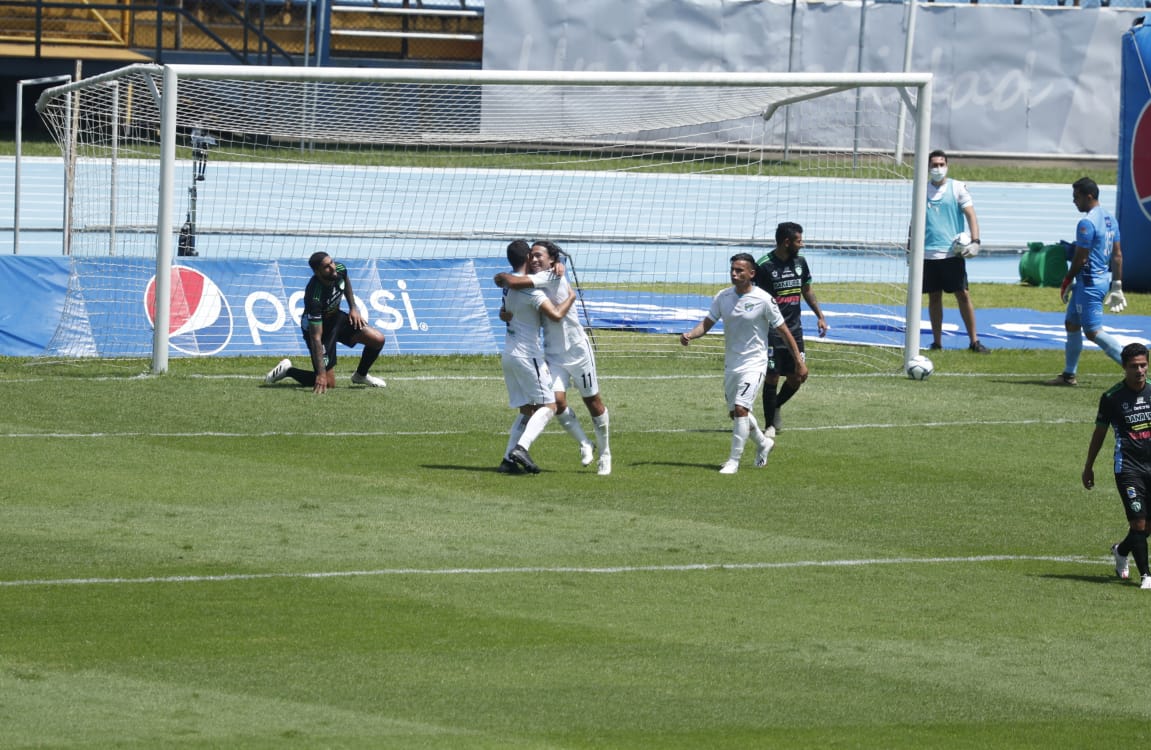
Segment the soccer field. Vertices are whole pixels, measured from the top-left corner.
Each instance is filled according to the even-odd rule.
[[[531,449],[543,474],[506,477],[495,472],[511,419],[496,358],[386,358],[374,369],[390,383],[386,390],[347,386],[352,360],[340,367],[340,387],[321,397],[291,386],[263,386],[270,360],[174,360],[168,376],[141,377],[147,363],[0,361],[0,380],[10,406],[0,418],[3,509],[0,540],[0,746],[7,748],[599,748],[1000,748],[1121,747],[1151,735],[1151,692],[1140,677],[1147,661],[1139,624],[1151,597],[1114,577],[1107,548],[1125,533],[1121,506],[1109,480],[1087,493],[1078,483],[1098,396],[1122,375],[1099,351],[1085,354],[1078,389],[1041,386],[1063,364],[1061,351],[1002,351],[981,358],[962,351],[932,352],[938,372],[921,384],[891,375],[819,372],[784,409],[784,428],[767,468],[720,476],[730,437],[718,358],[624,358],[601,361],[604,396],[612,415],[614,474],[603,478],[579,465],[576,445],[555,425]],[[1095,470],[1106,477],[1110,440]]]

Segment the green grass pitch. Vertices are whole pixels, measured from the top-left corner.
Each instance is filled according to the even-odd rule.
[[[730,441],[717,359],[617,359],[600,362],[612,422],[614,474],[607,479],[579,466],[576,445],[554,425],[531,451],[545,472],[532,478],[495,474],[511,418],[495,358],[387,358],[375,368],[390,382],[385,391],[348,386],[352,356],[329,395],[261,383],[271,359],[174,360],[165,377],[138,377],[146,363],[0,361],[0,385],[8,403],[0,418],[0,748],[1009,748],[1128,747],[1151,734],[1144,619],[1151,596],[1114,578],[1107,550],[1126,528],[1103,451],[1098,489],[1084,491],[1078,482],[1098,395],[1121,371],[1096,350],[1085,354],[1078,389],[1055,389],[1039,384],[1061,370],[1061,351],[998,351],[987,357],[956,351],[933,353],[937,372],[922,384],[886,374],[818,371],[785,410],[785,426],[767,469],[718,475]]]

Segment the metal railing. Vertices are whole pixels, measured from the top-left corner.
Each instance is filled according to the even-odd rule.
[[[31,57],[43,57],[44,46],[65,44],[131,50],[160,62],[189,62],[188,54],[227,55],[235,63],[326,65],[331,58],[425,61],[446,64],[478,65],[482,58],[483,10],[473,7],[418,4],[414,0],[373,3],[357,0],[154,0],[147,2],[105,0],[0,0],[0,42],[28,43]]]
[[[230,2],[224,0],[160,0],[151,3],[42,0],[0,0],[0,41],[30,44],[32,57],[42,57],[45,45],[67,44],[136,50],[162,63],[167,52],[223,53],[239,63],[294,64],[294,56],[276,36],[277,26],[269,16],[269,5],[264,2]],[[297,43],[300,50],[304,48],[305,40],[301,38]]]

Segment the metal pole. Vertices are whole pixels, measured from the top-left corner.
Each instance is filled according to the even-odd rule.
[[[915,30],[918,0],[908,0],[907,25],[903,65],[903,72],[910,72],[912,62]],[[901,96],[899,111],[899,118],[897,124],[897,131],[895,160],[896,164],[902,164],[904,156],[903,142],[905,137],[907,107],[905,102]]]
[[[853,169],[858,167],[858,158],[860,146],[861,109],[862,88],[856,90],[856,102],[853,141]],[[867,0],[861,0],[861,11],[859,25],[857,63],[857,72],[862,73],[863,65]]]
[[[65,174],[64,219],[62,249],[63,255],[71,255],[71,236],[72,232],[75,170],[78,148],[79,120],[81,91],[76,89],[68,93],[67,104],[67,116],[68,126],[66,131]],[[82,76],[82,61],[77,60],[75,64],[74,80],[79,81]]]
[[[909,264],[904,353],[904,368],[919,351],[921,334],[920,330],[922,311],[922,272],[924,255],[926,202],[928,175],[928,158],[930,139],[932,81],[928,82],[919,89],[916,105],[916,138],[913,174]]]
[[[797,0],[792,0],[790,24],[788,64],[787,73],[793,72],[794,64],[794,54],[796,34]],[[783,157],[784,161],[788,161],[790,157],[790,106],[785,108],[785,122],[784,145]]]
[[[18,81],[16,86],[15,133],[15,157],[13,221],[13,254],[19,254],[20,218],[21,188],[22,124],[22,105],[23,89],[25,85],[43,85],[71,81],[71,76],[65,75],[54,76],[32,79],[23,79]]]
[[[312,36],[312,18],[313,0],[306,0],[306,17],[304,43],[304,56],[303,65],[306,69],[309,66],[310,52]]]
[[[169,65],[163,68],[162,109],[160,136],[160,189],[156,229],[157,241],[155,284],[155,306],[152,363],[152,372],[159,375],[168,371],[168,360],[171,290],[172,246],[172,225],[176,137],[177,99],[177,74]]]
[[[16,91],[15,126],[15,149],[13,211],[13,255],[19,254],[21,187],[21,160],[22,138],[22,100],[24,81],[17,81]]]
[[[116,234],[118,179],[118,147],[120,126],[119,81],[113,81],[112,86],[112,111],[110,196],[109,205],[109,256],[116,256]]]

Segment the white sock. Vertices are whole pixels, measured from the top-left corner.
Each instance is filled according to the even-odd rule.
[[[527,417],[521,414],[517,414],[509,430],[509,436],[507,445],[504,456],[506,460],[511,451],[517,445],[527,423]]]
[[[575,413],[569,405],[563,412],[555,416],[567,433],[581,445],[589,441]]]
[[[601,456],[610,454],[609,434],[609,416],[606,409],[601,415],[592,418],[593,427],[599,454]]]
[[[534,440],[541,434],[547,425],[555,415],[554,410],[546,407],[539,407],[532,415],[524,428],[518,444],[526,450],[529,449]]]
[[[766,436],[760,428],[754,415],[749,413],[748,419],[749,421],[749,437],[757,447],[762,447],[767,439]]]
[[[749,432],[749,417],[736,417],[733,421],[733,430],[730,456],[730,460],[738,462],[741,458]]]

